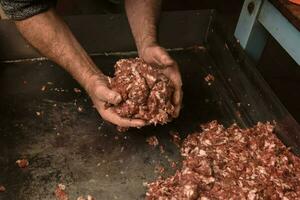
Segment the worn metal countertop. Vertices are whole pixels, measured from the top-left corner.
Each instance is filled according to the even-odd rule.
[[[74,93],[73,88],[79,86],[67,73],[49,61],[42,61],[2,64],[0,75],[1,98],[0,107],[0,184],[4,184],[8,191],[0,194],[0,199],[54,199],[53,192],[58,182],[66,185],[71,199],[75,199],[78,195],[90,194],[99,199],[140,199],[144,197],[145,191],[143,183],[152,180],[160,175],[155,173],[155,167],[160,165],[166,167],[166,172],[162,175],[167,175],[175,171],[170,167],[172,161],[179,161],[179,150],[171,141],[170,131],[178,131],[183,138],[187,134],[199,129],[199,124],[215,119],[232,124],[231,119],[225,118],[220,109],[220,102],[213,98],[210,87],[204,80],[212,63],[206,52],[196,53],[192,51],[179,51],[171,53],[179,63],[181,67],[184,85],[184,97],[182,113],[178,119],[166,126],[148,127],[119,134],[113,125],[103,121],[92,106],[91,102],[85,93]],[[106,74],[112,75],[112,66],[121,56],[103,56],[94,57],[95,61]],[[157,136],[166,153],[161,153],[159,148],[153,148],[146,143],[146,138],[153,135]],[[19,169],[15,163],[16,159],[26,157],[30,163],[28,169]],[[82,112],[77,111],[79,107],[83,108]],[[40,90],[46,85],[45,91]]]

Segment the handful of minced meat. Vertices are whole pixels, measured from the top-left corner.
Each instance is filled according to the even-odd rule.
[[[117,114],[122,117],[134,119],[140,119],[144,120],[149,124],[164,124],[172,120],[175,116],[175,110],[172,101],[173,94],[175,89],[173,83],[164,75],[160,73],[158,69],[149,65],[139,58],[132,58],[130,59],[120,59],[115,65],[115,76],[111,79],[110,84],[111,89],[119,93],[122,98],[122,102],[116,106],[112,106]],[[117,127],[121,130],[126,130],[121,127]]]

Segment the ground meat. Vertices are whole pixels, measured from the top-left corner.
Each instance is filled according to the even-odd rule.
[[[184,158],[181,170],[176,172],[175,175],[164,180],[160,179],[148,184],[148,191],[146,194],[146,199],[151,200],[158,199],[167,200],[171,199],[190,200],[195,199],[199,200],[218,199],[246,199],[250,200],[261,199],[300,199],[300,159],[291,153],[276,136],[273,132],[273,126],[269,123],[259,123],[252,128],[246,129],[240,129],[236,124],[226,129],[214,121],[203,126],[203,132],[190,135],[186,138],[181,147],[181,153]]]
[[[171,141],[178,147],[180,147],[181,140],[180,136],[178,132],[170,132],[171,137],[172,137]]]
[[[146,141],[148,144],[154,147],[156,147],[159,143],[159,142],[156,136],[152,136],[148,138],[147,137]]]
[[[164,167],[160,165],[156,165],[155,168],[154,172],[160,174],[164,173],[165,169]]]
[[[17,160],[16,163],[20,168],[25,168],[29,166],[29,161],[26,159],[19,159],[21,160]]]
[[[56,188],[54,194],[55,192],[55,196],[57,200],[69,200],[69,197],[66,191],[66,186],[62,184],[58,184]]]
[[[211,85],[212,83],[215,79],[215,77],[213,75],[209,74],[203,79],[209,84],[207,85]]]
[[[113,107],[116,112],[122,117],[145,120],[149,124],[164,124],[170,121],[175,116],[174,107],[172,103],[172,98],[174,91],[174,85],[164,74],[159,73],[158,69],[147,64],[141,58],[135,58],[133,59],[120,59],[115,65],[115,77],[111,79],[110,84],[111,89],[121,94],[122,98],[122,102],[118,105]]]
[[[6,190],[6,188],[2,185],[0,185],[0,192],[5,192]]]

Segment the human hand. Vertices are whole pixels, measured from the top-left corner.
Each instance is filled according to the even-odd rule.
[[[97,73],[99,74],[94,75],[87,80],[86,89],[91,98],[93,102],[95,107],[103,119],[112,123],[120,127],[125,127],[123,128],[132,127],[141,127],[145,125],[145,123],[143,120],[135,119],[123,118],[118,115],[113,109],[106,106],[106,102],[107,103],[115,105],[119,104],[122,100],[122,98],[120,94],[112,90],[108,87],[108,82],[109,78],[101,73]]]
[[[166,76],[173,82],[175,89],[175,90],[173,98],[173,103],[175,107],[175,117],[178,117],[180,112],[182,100],[183,93],[182,90],[182,84],[181,75],[177,64],[169,55],[165,49],[155,44],[156,45],[150,45],[141,49],[139,52],[140,57],[146,62],[151,65],[152,65],[160,67],[162,73]]]

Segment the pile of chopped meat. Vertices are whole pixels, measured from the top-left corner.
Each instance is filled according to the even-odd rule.
[[[172,98],[174,91],[174,85],[166,76],[160,73],[158,69],[147,64],[141,58],[134,58],[130,59],[120,59],[115,65],[115,77],[110,80],[110,88],[122,95],[122,101],[119,105],[113,106],[116,112],[122,117],[145,120],[149,124],[164,124],[170,121],[175,116],[174,107],[172,103]]]
[[[146,199],[151,200],[158,199],[167,200],[172,199],[191,200],[196,199],[200,200],[219,199],[247,199],[251,200],[260,199],[282,199],[287,200],[300,199],[300,159],[291,153],[276,136],[273,132],[273,126],[269,123],[259,123],[252,128],[246,129],[240,129],[236,124],[226,129],[215,121],[202,126],[203,132],[190,135],[184,141],[181,148],[181,153],[184,158],[181,170],[176,172],[175,175],[164,180],[160,179],[148,184],[148,191],[146,194]]]

